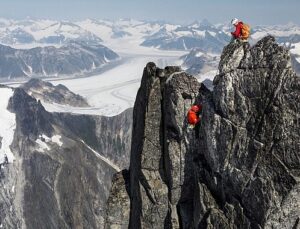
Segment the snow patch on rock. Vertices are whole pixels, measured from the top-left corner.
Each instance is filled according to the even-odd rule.
[[[54,143],[61,147],[63,144],[63,142],[61,140],[61,136],[59,135],[55,135],[50,138],[47,136],[43,134],[44,135],[40,135],[38,139],[37,138],[36,142],[39,146],[39,149],[38,147],[37,151],[42,152],[44,152],[46,150],[50,150],[50,148],[47,143]]]
[[[39,152],[45,152],[45,150],[50,150],[49,146],[45,143],[47,142],[45,142],[41,139],[37,139],[36,142],[39,146],[40,147],[36,150]]]
[[[0,88],[0,124],[1,122],[0,129],[0,139],[2,138],[1,142],[0,153],[0,163],[4,163],[7,159],[9,163],[13,162],[15,158],[10,148],[11,143],[12,144],[14,136],[14,132],[16,125],[16,121],[15,114],[7,110],[7,105],[8,107],[9,100],[13,95],[13,90],[9,88]]]
[[[61,136],[59,135],[54,135],[54,137],[53,135],[51,139],[52,141],[53,142],[57,144],[57,145],[62,146],[63,144],[61,140]]]

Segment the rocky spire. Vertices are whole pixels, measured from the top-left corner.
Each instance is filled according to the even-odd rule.
[[[152,225],[179,226],[179,220],[177,212],[177,204],[181,198],[188,198],[182,202],[189,201],[190,195],[186,192],[186,197],[182,196],[182,192],[185,192],[184,181],[188,187],[190,183],[191,172],[185,173],[185,162],[190,161],[186,154],[191,151],[192,138],[187,131],[187,126],[185,122],[186,113],[195,100],[198,94],[199,84],[196,79],[188,75],[177,68],[173,67],[168,67],[163,70],[157,68],[153,63],[149,63],[145,68],[140,90],[139,90],[134,110],[133,136],[130,167],[131,173],[130,185],[131,201],[131,210],[130,225],[133,229],[139,226],[147,228]]]
[[[277,45],[274,38],[270,36],[264,38],[251,48],[247,44],[233,43],[224,48],[219,67],[220,75],[215,78],[215,87],[211,98],[205,98],[203,117],[200,133],[200,152],[206,160],[207,168],[202,169],[203,161],[198,160],[198,172],[212,171],[203,175],[198,175],[198,183],[208,188],[210,193],[218,202],[218,211],[217,215],[222,214],[225,220],[224,225],[240,228],[262,228],[266,227],[291,228],[296,222],[300,211],[298,198],[298,204],[291,206],[289,198],[295,198],[290,194],[299,188],[298,180],[300,165],[299,156],[300,142],[299,121],[299,111],[300,81],[291,68],[290,56],[287,50]],[[205,221],[215,226],[214,214],[210,213]]]
[[[300,80],[292,70],[289,51],[276,44],[274,37],[269,36],[264,38],[251,48],[248,43],[233,42],[224,48],[219,67],[220,74],[215,77],[213,93],[209,91],[193,77],[174,67],[168,67],[164,70],[158,69],[152,62],[146,66],[134,108],[134,119],[130,171],[129,194],[126,201],[130,201],[130,214],[124,209],[118,209],[120,215],[129,217],[129,228],[296,228],[299,223],[300,207],[300,130],[299,126],[300,94]],[[195,103],[203,103],[203,112],[199,131],[187,128],[186,117],[187,110]]]

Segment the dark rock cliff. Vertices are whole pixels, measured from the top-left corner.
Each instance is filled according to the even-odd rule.
[[[57,119],[62,127],[70,130],[73,134],[81,139],[90,146],[102,155],[111,161],[122,169],[129,168],[131,143],[132,125],[132,108],[126,110],[119,115],[111,117],[100,116],[90,115],[76,115],[68,113],[57,113],[53,114]]]
[[[128,167],[129,161],[123,158],[129,158],[130,147],[119,147],[131,138],[131,131],[132,109],[128,110],[117,116],[108,118],[96,116],[50,113],[45,110],[41,103],[29,95],[21,88],[16,88],[7,108],[16,115],[16,127],[13,141],[10,147],[15,157],[14,161],[0,168],[0,227],[9,228],[103,228],[105,216],[105,210],[113,175],[120,170]]]
[[[193,77],[174,67],[168,67],[163,70],[150,63],[145,68],[141,84],[134,107],[132,144],[129,178],[119,173],[115,179],[113,191],[109,197],[108,210],[113,217],[106,219],[106,228],[181,228],[299,228],[300,202],[300,113],[300,78],[292,71],[290,56],[287,50],[277,45],[273,37],[269,36],[264,38],[251,48],[248,43],[231,43],[224,48],[219,67],[220,74],[214,80],[214,91],[210,91]],[[186,120],[187,110],[195,103],[203,103],[202,119],[198,128],[189,129]],[[114,206],[128,206],[130,202],[130,212],[125,208],[114,208]]]

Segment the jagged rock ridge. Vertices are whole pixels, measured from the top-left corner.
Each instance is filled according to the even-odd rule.
[[[57,84],[59,85],[55,86],[49,82],[46,82],[36,78],[30,80],[21,86],[26,92],[27,93],[37,99],[50,103],[55,103],[64,105],[68,105],[76,107],[88,107],[89,105],[85,99],[81,96],[77,94],[75,94],[62,84]]]
[[[160,70],[152,62],[146,66],[134,108],[133,136],[130,169],[130,179],[120,174],[114,181],[120,184],[127,184],[127,192],[124,187],[114,188],[111,194],[108,212],[115,217],[105,221],[107,228],[164,228],[295,228],[299,227],[300,203],[300,133],[299,124],[300,80],[292,70],[289,52],[284,48],[277,45],[273,37],[269,36],[264,38],[251,48],[248,43],[232,42],[224,48],[219,67],[220,74],[215,77],[214,89],[211,93],[204,85],[198,83],[195,78],[173,67]],[[198,129],[188,129],[186,121],[187,110],[193,103],[203,103],[203,110],[201,123]],[[111,204],[127,207],[130,201],[130,209],[113,208]]]

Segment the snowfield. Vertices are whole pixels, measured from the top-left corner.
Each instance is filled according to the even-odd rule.
[[[45,21],[41,20],[36,23],[36,33],[32,26],[26,27],[27,31],[33,34],[36,39],[40,39],[54,33],[54,31],[73,31],[74,34],[80,34],[81,31],[85,30],[87,34],[92,33],[103,39],[102,44],[116,52],[121,58],[120,62],[108,64],[112,67],[107,67],[102,71],[96,75],[79,78],[72,77],[66,78],[59,77],[46,79],[55,85],[62,84],[69,88],[72,91],[86,98],[91,107],[85,108],[72,107],[67,105],[52,104],[41,101],[45,108],[51,112],[68,112],[80,114],[87,114],[111,116],[117,115],[128,108],[133,107],[137,91],[139,87],[144,68],[148,62],[153,62],[159,67],[163,68],[168,65],[180,65],[180,56],[188,53],[185,51],[173,51],[159,50],[154,48],[139,46],[145,40],[144,36],[152,34],[158,31],[162,26],[156,23],[148,23],[132,20],[120,20],[115,22],[87,19],[87,20],[75,23],[70,23],[71,27],[67,29],[68,23],[62,23],[60,24],[53,21]],[[179,26],[165,25],[166,29],[173,30]],[[24,82],[5,83],[15,87]],[[37,44],[24,44],[23,48],[31,47]],[[120,32],[120,37],[114,37]],[[23,45],[14,44],[19,47]],[[64,25],[59,28],[58,25]],[[81,27],[77,29],[76,25]]]
[[[15,114],[7,110],[8,102],[9,102],[9,98],[13,96],[13,90],[9,88],[0,88],[0,119],[0,138],[1,142],[0,153],[0,162],[1,164],[5,162],[5,156],[7,156],[8,162],[11,163],[13,162],[15,158],[10,148],[11,143],[12,145],[14,135],[14,131],[16,126],[16,119]]]
[[[72,91],[86,98],[91,107],[89,108],[77,108],[55,104],[42,103],[48,111],[57,112],[69,112],[81,114],[88,114],[110,116],[116,115],[133,106],[140,83],[144,68],[148,62],[154,62],[158,67],[163,68],[168,65],[179,65],[180,63],[179,57],[187,53],[184,51],[168,51],[152,48],[140,46],[143,40],[144,25],[138,25],[139,29],[130,31],[132,36],[115,39],[110,39],[104,36],[106,39],[103,44],[116,52],[123,60],[121,64],[100,74],[85,78],[57,80],[54,80],[49,81],[55,85],[62,84],[69,88]],[[86,23],[91,23],[91,21],[86,21]],[[86,24],[88,29],[91,27]]]
[[[174,57],[169,53],[164,56],[161,52],[158,54],[153,54],[146,56],[126,57],[126,61],[122,64],[101,74],[85,78],[74,79],[56,80],[50,82],[55,85],[62,84],[69,88],[72,91],[86,98],[91,107],[85,108],[81,108],[66,106],[55,104],[49,104],[42,102],[46,109],[47,110],[53,112],[68,112],[82,114],[89,114],[109,116],[113,116],[122,112],[128,108],[133,107],[138,89],[140,87],[140,83],[144,68],[149,61],[155,62],[158,66],[163,67],[167,65],[177,65],[178,58],[182,53],[178,54],[177,52],[173,53]]]
[[[111,48],[120,55],[122,60],[117,64],[112,63],[112,68],[109,68],[99,74],[91,76],[78,78],[51,78],[46,80],[55,85],[62,84],[69,88],[73,92],[82,96],[87,100],[91,107],[84,108],[72,107],[67,105],[51,104],[41,101],[48,112],[66,112],[80,114],[86,114],[110,116],[114,116],[133,106],[135,101],[137,91],[140,86],[140,83],[144,68],[148,62],[153,62],[159,67],[163,68],[168,65],[180,65],[179,57],[188,53],[184,51],[169,51],[154,49],[156,48],[143,47],[139,45],[141,38],[137,37],[135,39],[126,37],[124,38],[108,40],[104,45]],[[24,82],[4,83],[15,87],[19,86],[19,85]]]

